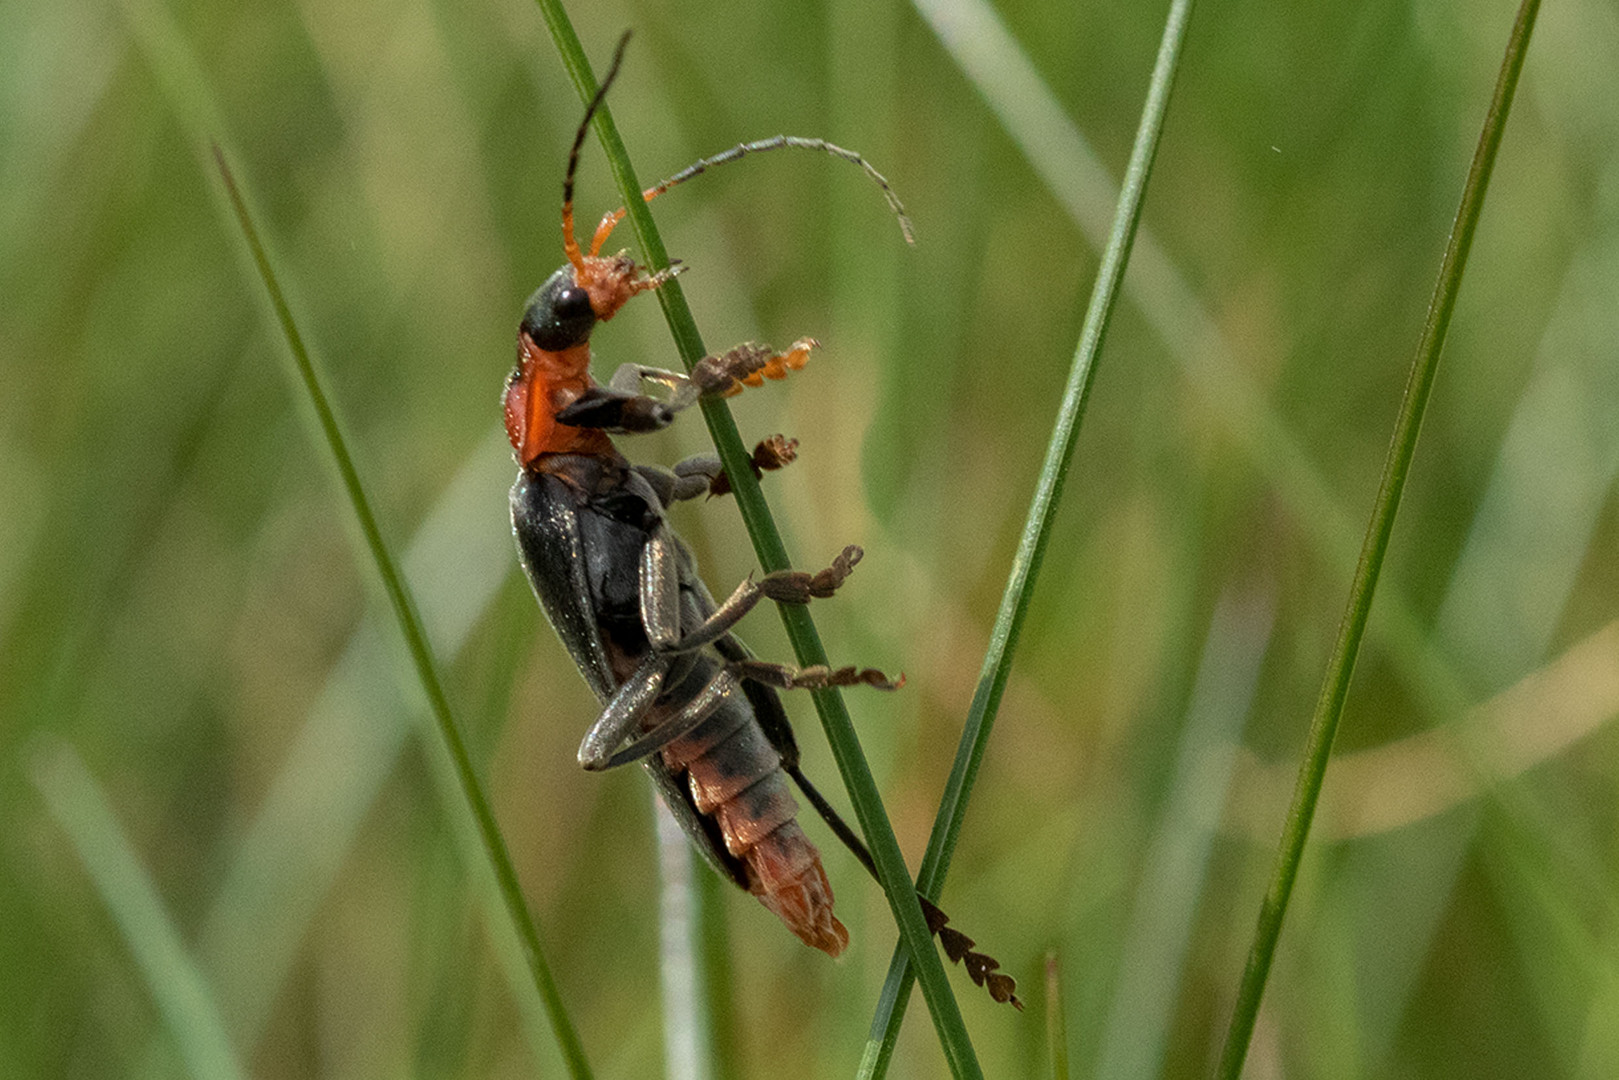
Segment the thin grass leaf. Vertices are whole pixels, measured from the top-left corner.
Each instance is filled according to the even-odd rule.
[[[923,915],[890,822],[840,693],[834,688],[811,692],[815,705],[901,935],[901,949],[917,959],[922,989],[953,1076],[980,1077],[981,1069]],[[720,400],[707,400],[700,407],[732,484],[734,494],[762,568],[767,572],[786,569],[791,565],[728,407]],[[604,105],[593,121],[649,268],[655,271],[670,262],[609,109]],[[537,0],[562,60],[584,103],[595,97],[597,82],[560,0]],[[684,364],[689,369],[706,354],[702,340],[677,280],[655,290]],[[829,662],[810,613],[805,605],[777,605],[800,666],[824,665]]]
[[[698,958],[701,906],[695,886],[694,850],[682,827],[651,791],[659,871],[659,967],[662,1003],[665,1074],[670,1080],[706,1080],[713,1076],[711,1021]]]
[[[214,151],[219,174],[287,344],[298,375],[335,463],[368,549],[377,568],[499,886],[510,920],[523,944],[535,990],[543,1002],[570,1073],[581,1080],[592,1075],[577,1034],[567,1015],[541,946],[536,923],[528,909],[509,854],[450,709],[428,640],[404,578],[383,538],[337,420],[277,280],[246,203],[223,154],[216,146]]]
[[[183,939],[94,778],[71,747],[61,744],[41,749],[33,761],[32,777],[62,829],[67,833],[103,901],[123,935],[149,991],[190,1072],[200,1080],[235,1080],[246,1076],[225,1029],[216,997],[185,947]]]
[[[918,889],[931,899],[937,899],[959,836],[968,800],[991,733],[1060,498],[1108,324],[1118,298],[1140,214],[1191,11],[1191,0],[1175,0],[1170,8],[1108,243],[1102,258],[1059,411],[958,749],[918,876]],[[905,955],[896,950],[873,1021],[860,1076],[881,1077],[887,1069],[909,994],[911,976]]]
[[[1280,931],[1311,823],[1374,594],[1462,278],[1468,254],[1538,10],[1540,0],[1522,0],[1442,262],[1426,323],[1414,358],[1346,610],[1309,733],[1270,888],[1264,899],[1217,1072],[1221,1080],[1236,1080],[1241,1073]]]

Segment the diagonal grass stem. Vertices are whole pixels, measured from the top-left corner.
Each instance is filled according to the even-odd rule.
[[[1223,1080],[1236,1080],[1241,1073],[1267,978],[1317,802],[1393,525],[1409,470],[1481,209],[1531,35],[1540,0],[1522,0],[1440,267],[1438,279],[1408,380],[1341,626],[1312,722],[1270,886],[1263,901],[1216,1075]]]

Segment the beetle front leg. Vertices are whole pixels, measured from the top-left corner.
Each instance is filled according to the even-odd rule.
[[[805,366],[810,351],[820,346],[815,338],[805,337],[797,340],[784,352],[777,354],[771,346],[755,342],[747,342],[734,347],[725,353],[706,357],[693,366],[690,378],[701,396],[731,397],[748,387],[760,387],[765,379],[779,380],[785,378],[788,372]]]
[[[590,388],[580,398],[556,414],[557,421],[569,426],[595,428],[618,433],[637,433],[661,429],[672,421],[674,415],[705,397],[731,397],[747,386],[760,386],[765,378],[780,379],[805,365],[810,350],[820,345],[814,338],[801,338],[780,355],[768,345],[752,342],[741,344],[722,354],[705,357],[696,364],[689,375],[627,362],[616,369],[607,386]],[[667,402],[640,392],[643,381],[665,386],[671,391]]]
[[[666,386],[672,393],[690,382],[690,378],[683,374],[663,369],[631,363],[623,363],[615,370],[607,385],[616,392],[626,394],[639,394],[643,380]]]

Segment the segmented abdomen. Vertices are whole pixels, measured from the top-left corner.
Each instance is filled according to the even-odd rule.
[[[798,807],[780,765],[781,759],[738,691],[735,696],[737,707],[722,708],[687,735],[662,750],[665,763],[675,775],[685,774],[694,807],[715,822],[728,852],[745,864],[749,890],[805,943],[836,957],[846,948],[849,933],[833,913],[834,896],[817,851],[795,820]]]

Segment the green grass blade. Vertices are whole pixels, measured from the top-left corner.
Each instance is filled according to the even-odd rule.
[[[583,1079],[591,1075],[579,1038],[566,1012],[541,948],[537,927],[523,897],[512,861],[452,714],[424,629],[404,580],[384,540],[330,402],[325,393],[281,289],[240,190],[221,151],[215,148],[215,159],[228,196],[290,352],[300,380],[336,464],[345,491],[394,612],[501,891],[510,920],[522,942],[536,991],[542,1000],[572,1076]]]
[[[196,945],[199,961],[210,976],[222,1011],[247,1054],[257,1044],[314,909],[319,905],[373,796],[394,765],[406,732],[416,723],[422,703],[396,692],[389,676],[378,675],[394,663],[381,641],[389,631],[369,613],[317,702],[285,766],[231,863]],[[416,552],[417,573],[434,575],[424,604],[442,656],[456,652],[510,565],[467,558],[487,537],[477,518],[460,515],[453,524],[442,520],[457,511],[441,504],[424,531],[431,551]],[[224,112],[198,58],[166,6],[156,0],[118,0],[123,19],[171,111],[199,149],[213,139],[229,148]],[[518,973],[511,983],[536,1053],[548,1061],[553,1040],[537,1017],[545,1011],[544,1002],[525,993],[532,978],[525,959],[511,960],[521,949],[518,932],[503,933],[496,909],[504,906],[494,872],[478,876],[478,894],[489,910],[495,945],[505,971]],[[481,508],[489,500],[466,489],[479,486],[477,466],[469,465],[452,494]],[[480,844],[470,820],[455,834],[469,852]],[[447,807],[460,798],[451,779],[437,787]],[[510,460],[503,436],[496,436],[493,451],[476,455]],[[510,551],[509,530],[491,529],[504,554]],[[373,677],[388,680],[385,692],[357,687]],[[449,778],[453,771],[445,757],[445,768],[433,774]],[[407,579],[414,559],[406,554]],[[504,567],[487,574],[481,567]]]
[[[735,1002],[736,988],[730,949],[729,924],[725,908],[732,885],[717,874],[707,872],[706,867],[695,866],[693,893],[698,907],[696,950],[702,989],[707,1012],[707,1027],[711,1041],[711,1060],[714,1080],[739,1080],[743,1075]]]
[[[1264,899],[1217,1072],[1221,1080],[1236,1080],[1240,1074],[1310,826],[1390,536],[1488,184],[1534,24],[1540,0],[1523,0],[1517,15],[1492,100],[1470,169],[1407,385],[1346,610],[1309,733],[1270,888]]]
[[[974,1077],[982,1075],[965,1026],[929,933],[899,846],[840,693],[835,689],[815,691],[811,694],[902,938],[902,948],[917,961],[923,992],[953,1076]],[[790,567],[790,561],[762,493],[747,463],[748,456],[729,411],[723,401],[704,401],[703,414],[726,470],[756,553],[766,573]],[[649,268],[668,266],[667,254],[650,213],[640,195],[642,189],[606,106],[598,111],[594,123]],[[580,43],[559,0],[537,0],[554,41],[583,102],[594,96],[597,85]],[[681,357],[688,369],[705,355],[702,340],[677,280],[656,291]],[[803,666],[826,664],[828,660],[812,618],[805,606],[779,605],[780,614],[799,664]]]
[[[680,825],[650,791],[655,827],[659,876],[659,965],[662,1006],[665,1074],[673,1080],[708,1080],[716,1074],[713,1064],[713,1019],[703,983],[705,972],[701,958],[704,909],[696,884],[698,874],[693,847]]]
[[[74,750],[64,744],[43,749],[33,762],[33,779],[60,825],[66,831],[102,899],[122,933],[190,1072],[200,1080],[232,1080],[246,1076],[226,1033],[217,999],[187,950],[149,875],[144,870],[98,785]]]
[[[967,802],[988,742],[1052,526],[1108,324],[1118,298],[1168,104],[1192,6],[1190,0],[1176,0],[1171,4],[1107,247],[1102,258],[1063,397],[1009,579],[1003,597],[950,776],[918,876],[918,888],[931,899],[937,899],[962,827]],[[909,994],[910,972],[904,955],[896,951],[872,1026],[861,1076],[876,1077],[885,1073]]]

